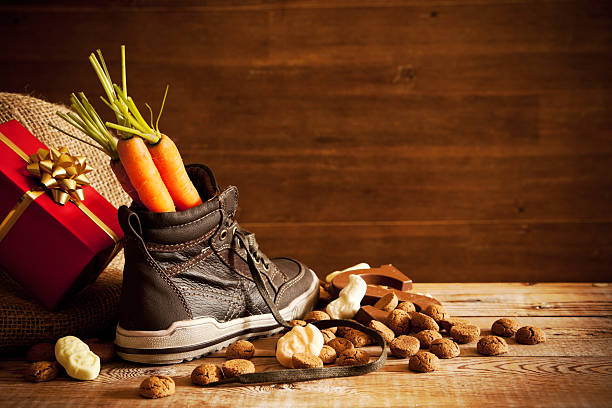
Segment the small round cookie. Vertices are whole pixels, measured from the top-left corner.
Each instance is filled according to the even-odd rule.
[[[325,364],[331,364],[335,362],[337,357],[337,353],[336,353],[335,349],[327,345],[324,345],[321,350],[319,357],[323,362]]]
[[[191,375],[191,379],[192,383],[199,385],[205,385],[219,381],[223,378],[223,373],[220,367],[214,364],[209,363],[205,364],[202,364],[198,366],[192,371]]]
[[[398,299],[397,295],[393,292],[389,292],[378,300],[374,305],[375,308],[388,312],[390,312],[396,308],[398,304]]]
[[[394,332],[396,336],[405,334],[409,333],[411,325],[411,319],[409,313],[399,309],[394,309],[387,317],[386,325]]]
[[[450,332],[451,337],[458,343],[463,344],[471,343],[475,341],[479,338],[480,334],[480,327],[473,325],[456,325],[451,327]]]
[[[396,309],[402,310],[408,313],[412,312],[416,312],[416,308],[414,304],[411,302],[407,301],[405,302],[399,303]]]
[[[359,349],[349,349],[343,351],[339,356],[337,360],[338,365],[343,366],[347,366],[360,365],[365,364],[369,362],[369,356],[367,352],[363,350]]]
[[[541,343],[546,341],[546,337],[543,330],[539,328],[531,326],[524,326],[519,329],[516,333],[516,341],[521,344],[530,345]]]
[[[242,374],[253,373],[255,372],[255,367],[253,363],[249,360],[243,359],[234,359],[226,361],[222,364],[222,371],[225,378],[232,378]]]
[[[421,349],[429,349],[429,348],[434,340],[443,338],[442,336],[438,331],[430,330],[423,330],[415,334],[412,335],[419,340]]]
[[[409,369],[413,371],[418,372],[425,373],[434,371],[438,369],[439,365],[439,360],[437,356],[429,352],[420,351],[409,359]]]
[[[391,342],[395,337],[395,335],[393,331],[383,323],[379,321],[375,320],[371,320],[368,327],[378,332],[384,339],[387,344]]]
[[[24,380],[32,382],[43,382],[50,381],[54,379],[58,376],[59,372],[59,364],[54,361],[38,361],[31,364],[25,369],[24,374]]]
[[[303,319],[303,320],[307,322],[308,323],[312,323],[323,320],[329,320],[332,318],[324,311],[318,310],[314,310],[305,315]],[[337,327],[332,327],[327,329],[325,329],[330,331],[335,334],[337,334],[336,333],[338,329]]]
[[[227,347],[225,355],[226,359],[230,360],[235,359],[251,359],[255,353],[255,349],[254,345],[250,342],[245,340],[238,340]]]
[[[142,397],[147,398],[154,399],[166,397],[173,395],[175,392],[175,384],[174,380],[170,377],[162,375],[155,375],[149,377],[142,381],[139,388],[139,392]]]
[[[432,318],[437,322],[441,320],[446,319],[450,317],[448,313],[447,313],[442,305],[434,304],[430,304],[430,305],[426,307],[423,313],[431,317]]]
[[[336,338],[335,334],[331,331],[327,329],[321,331],[322,336],[323,334],[324,344],[327,344],[332,340]]]
[[[303,320],[294,319],[289,322],[289,325],[293,327],[298,326],[306,326],[307,324],[307,322]]]
[[[342,353],[343,351],[351,349],[354,349],[354,346],[352,342],[344,338],[337,337],[337,338],[331,340],[327,345],[331,347],[335,350],[338,355]]]
[[[293,354],[292,358],[292,362],[293,368],[297,369],[308,368],[314,368],[323,367],[323,363],[322,359],[309,352],[303,353],[297,353]]]
[[[430,330],[439,331],[439,327],[435,320],[431,317],[423,313],[418,312],[414,312],[410,314],[411,320],[411,326],[413,331],[418,332],[425,330]]]
[[[54,345],[49,343],[38,343],[29,348],[26,354],[26,360],[30,362],[47,361],[55,361]]]
[[[432,341],[430,348],[430,352],[434,354],[439,358],[448,359],[456,357],[460,355],[460,349],[457,343],[447,338],[443,338]]]
[[[115,347],[113,343],[109,342],[98,342],[89,344],[89,349],[100,358],[100,363],[106,363],[112,361],[115,356]]]
[[[356,347],[363,347],[372,344],[372,340],[370,336],[358,330],[354,329],[350,329],[345,333],[344,338],[350,341]]]
[[[344,337],[345,335],[351,328],[346,326],[340,326],[336,328],[334,328],[338,330],[333,333],[338,337]],[[356,321],[352,319],[347,319],[353,322],[357,322]]]
[[[461,324],[466,325],[472,324],[469,320],[460,318],[446,318],[448,319],[443,319],[438,322],[441,329],[449,333],[452,326]]]
[[[477,350],[480,354],[492,356],[507,353],[508,351],[508,347],[506,342],[503,338],[496,336],[492,336],[488,335],[490,336],[485,336],[480,339],[477,344]]]
[[[497,336],[506,337],[510,337],[514,336],[516,332],[520,327],[517,321],[513,319],[507,318],[503,318],[496,320],[493,324],[491,328],[491,332]]]
[[[420,348],[420,344],[418,339],[414,337],[405,335],[400,335],[393,340],[390,344],[390,350],[392,355],[399,358],[406,358],[414,355],[418,352]]]
[[[330,317],[326,312],[318,310],[314,310],[305,315],[303,319],[303,320],[307,322],[307,323],[311,323],[322,320],[330,320]]]

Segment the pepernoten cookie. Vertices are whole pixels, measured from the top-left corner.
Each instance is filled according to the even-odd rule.
[[[447,319],[443,319],[438,322],[441,330],[443,330],[447,332],[450,332],[450,330],[453,326],[461,324],[466,325],[472,324],[469,320],[460,318],[445,318]]]
[[[480,339],[477,344],[477,350],[480,354],[492,356],[502,354],[508,352],[508,347],[506,342],[503,338],[496,336],[485,336]]]
[[[50,381],[54,379],[58,376],[59,372],[59,364],[54,361],[39,361],[33,363],[28,366],[24,372],[24,379],[28,381],[35,382],[43,382]]]
[[[416,308],[414,304],[408,301],[407,301],[399,304],[396,308],[397,309],[404,311],[408,313],[412,312],[416,312]]]
[[[243,359],[234,359],[226,361],[222,364],[222,371],[225,378],[232,378],[242,374],[253,373],[255,372],[255,367],[253,363],[249,360]]]
[[[337,353],[336,353],[335,349],[327,345],[324,345],[321,350],[319,357],[323,362],[325,364],[331,364],[335,362],[337,357]]]
[[[412,335],[420,341],[420,347],[423,349],[429,349],[433,341],[442,338],[442,335],[438,331],[430,330],[423,330],[419,332]]]
[[[451,337],[458,343],[463,344],[470,343],[475,341],[479,338],[480,334],[480,327],[473,325],[456,325],[450,328],[450,333]]]
[[[218,366],[214,364],[209,363],[207,364],[202,364],[198,366],[192,371],[191,376],[192,383],[199,385],[205,385],[219,381],[223,378],[223,372]]]
[[[445,310],[443,306],[436,304],[430,304],[430,305],[426,307],[423,313],[431,317],[437,322],[449,318],[448,314]]]
[[[142,397],[147,398],[154,399],[167,397],[173,395],[175,392],[175,384],[174,380],[170,377],[161,375],[155,375],[144,379],[140,385],[139,392]]]
[[[505,337],[510,337],[514,336],[516,332],[520,327],[517,321],[509,318],[501,318],[494,322],[491,328],[492,333],[498,336]]]
[[[390,344],[390,350],[392,355],[399,358],[406,358],[414,355],[419,351],[420,347],[419,340],[414,337],[405,335],[401,335],[394,339]]]
[[[331,331],[326,329],[325,330],[321,330],[321,333],[323,337],[324,343],[325,344],[327,344],[332,340],[336,338],[335,334]]]
[[[443,338],[432,341],[430,348],[430,352],[436,355],[437,357],[445,359],[453,358],[459,356],[460,352],[460,348],[455,342],[447,338]]]
[[[292,359],[293,368],[297,369],[308,368],[314,368],[323,367],[323,363],[322,359],[309,352],[299,353],[293,354]]]
[[[371,320],[369,324],[369,327],[374,330],[378,332],[384,339],[387,344],[391,342],[395,337],[395,335],[393,331],[383,323],[379,321],[375,320]]]
[[[516,333],[516,341],[521,344],[530,345],[541,343],[547,341],[543,330],[539,328],[531,326],[524,326],[519,329]]]
[[[423,373],[435,371],[439,366],[439,360],[437,356],[429,352],[420,351],[409,359],[409,369],[413,371]]]
[[[106,363],[112,361],[115,356],[115,347],[113,343],[109,342],[98,342],[89,344],[90,350],[100,358],[100,363]]]
[[[414,312],[410,314],[411,320],[411,326],[413,331],[418,332],[425,330],[430,330],[439,331],[439,327],[435,320],[431,317],[423,313],[418,312]]]
[[[344,350],[354,349],[354,347],[353,343],[348,340],[344,338],[338,338],[332,339],[327,345],[333,348],[339,356]]]
[[[344,335],[344,338],[350,341],[356,347],[363,347],[368,345],[372,343],[372,340],[370,336],[358,330],[350,328]]]
[[[398,299],[397,295],[393,292],[389,292],[378,300],[374,305],[375,308],[388,312],[392,311],[397,307],[398,303]]]
[[[251,359],[255,353],[255,349],[254,345],[250,342],[245,340],[238,340],[227,347],[225,355],[227,360],[236,359]]]
[[[387,317],[386,325],[395,333],[396,337],[397,336],[409,333],[411,325],[411,318],[408,312],[398,309],[394,309]]]
[[[360,365],[365,364],[369,362],[369,356],[367,352],[360,349],[352,349],[344,350],[339,356],[337,360],[338,365],[343,366],[347,366]]]

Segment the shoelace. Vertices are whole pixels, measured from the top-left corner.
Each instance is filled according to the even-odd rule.
[[[381,355],[375,360],[362,365],[298,369],[289,369],[245,374],[208,384],[210,386],[232,383],[252,384],[257,383],[277,383],[305,381],[319,379],[363,375],[377,370],[383,366],[386,361],[387,354],[385,340],[378,332],[359,323],[347,320],[323,320],[312,323],[321,330],[334,327],[343,326],[361,331],[373,338],[377,346],[381,347]],[[259,252],[258,247],[253,234],[238,227],[233,234],[246,249],[248,262],[251,274],[258,290],[276,321],[285,328],[292,329],[291,325],[283,318],[267,290],[257,264],[256,257],[264,257]]]

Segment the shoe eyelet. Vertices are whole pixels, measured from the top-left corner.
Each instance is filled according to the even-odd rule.
[[[226,229],[223,229],[220,234],[219,237],[221,241],[223,241],[227,238],[228,232]]]
[[[270,269],[270,268],[269,264],[264,263],[263,266],[263,267],[265,271],[269,271]]]
[[[254,261],[257,266],[260,262],[260,259],[256,258],[254,258],[255,260]]]

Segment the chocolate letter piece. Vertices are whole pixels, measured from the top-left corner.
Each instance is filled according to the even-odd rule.
[[[376,312],[369,308],[365,310],[363,305],[373,305],[382,297],[391,292],[396,293],[399,303],[408,301],[416,305],[418,311],[422,311],[430,305],[434,304],[441,305],[439,301],[429,296],[406,292],[412,288],[412,280],[392,265],[388,265],[383,265],[377,268],[362,269],[344,272],[335,276],[332,280],[330,287],[330,291],[336,296],[348,284],[350,275],[359,275],[368,284],[366,293],[361,303],[362,307],[357,313],[363,321],[356,317],[354,318],[362,323],[367,324],[372,320],[372,312],[379,316],[382,311]],[[378,318],[373,318],[376,320],[381,320]]]

